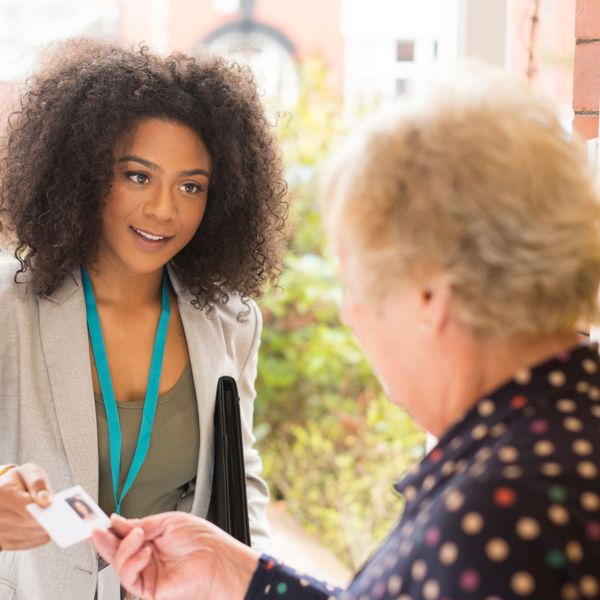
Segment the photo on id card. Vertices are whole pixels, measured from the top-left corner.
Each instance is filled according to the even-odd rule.
[[[78,485],[53,495],[52,504],[46,508],[42,508],[33,503],[26,506],[27,509],[60,548],[65,548],[90,538],[95,528],[107,529],[111,527],[111,522],[109,518],[83,488]]]

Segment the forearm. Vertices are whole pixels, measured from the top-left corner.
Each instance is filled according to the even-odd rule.
[[[258,563],[244,600],[261,600],[274,597],[269,594],[273,590],[287,600],[326,600],[339,597],[342,590],[308,576],[299,574],[295,571],[272,558],[264,554]]]

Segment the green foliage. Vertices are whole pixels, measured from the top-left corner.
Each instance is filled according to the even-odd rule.
[[[265,319],[257,385],[256,433],[265,467],[265,475],[276,497],[283,497],[297,520],[351,567],[357,567],[391,527],[401,511],[400,499],[392,492],[392,483],[423,454],[424,435],[404,412],[391,405],[384,396],[352,334],[339,320],[338,310],[342,292],[337,278],[335,262],[329,254],[320,220],[316,196],[318,170],[343,132],[340,101],[327,93],[324,70],[317,62],[301,65],[304,89],[296,110],[278,123],[289,178],[294,235],[285,258],[279,289],[268,294],[261,305]]]

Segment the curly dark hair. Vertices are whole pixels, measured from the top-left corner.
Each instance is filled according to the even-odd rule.
[[[72,272],[96,256],[101,228],[101,213],[112,182],[115,146],[134,130],[136,123],[145,118],[162,118],[182,123],[196,132],[208,147],[214,166],[205,215],[195,236],[171,261],[179,277],[194,296],[194,305],[203,308],[228,299],[228,292],[235,291],[246,297],[260,297],[264,282],[275,282],[279,273],[287,208],[283,167],[274,139],[273,128],[265,116],[250,70],[215,56],[174,53],[165,58],[155,55],[145,45],[129,49],[110,43],[81,39],[59,44],[28,83],[17,110],[10,115],[0,157],[0,228],[11,241],[21,266],[15,277],[30,270],[33,289],[40,296],[49,296]]]

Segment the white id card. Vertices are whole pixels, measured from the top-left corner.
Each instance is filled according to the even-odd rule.
[[[83,489],[77,485],[54,495],[51,505],[44,509],[34,503],[27,505],[26,508],[50,536],[59,547],[65,548],[90,538],[93,530],[97,528],[107,529],[111,527],[111,522],[109,518]]]
[[[121,593],[119,580],[116,572],[111,565],[107,565],[98,572],[98,577],[97,600],[121,600]]]

